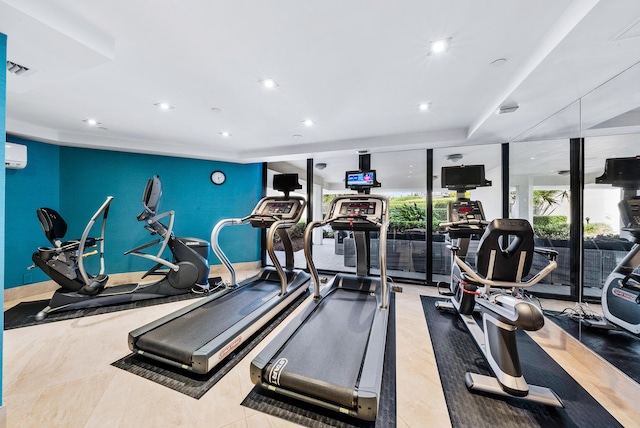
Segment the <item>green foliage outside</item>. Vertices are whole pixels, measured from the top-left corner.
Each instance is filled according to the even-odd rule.
[[[543,238],[563,240],[569,240],[569,226],[566,216],[554,216],[534,215],[533,220],[533,225],[535,236]]]
[[[566,216],[534,216],[533,221],[533,226],[536,237],[563,240],[568,240],[570,235],[569,224]],[[591,223],[584,225],[583,233],[584,239],[593,239],[599,236],[609,237],[610,238],[618,236],[613,234],[610,226],[604,223]]]
[[[390,230],[394,230],[397,232],[401,232],[407,229],[416,228],[426,228],[426,197],[418,195],[412,195],[406,196],[390,198]],[[451,201],[455,200],[455,196],[438,198],[433,199],[433,213],[432,226],[434,231],[438,230],[439,224],[447,221],[447,204]]]
[[[591,223],[589,224],[584,224],[584,232],[583,230],[584,239],[592,239],[600,236],[610,238],[618,238],[620,235],[613,234],[610,226],[604,223]]]

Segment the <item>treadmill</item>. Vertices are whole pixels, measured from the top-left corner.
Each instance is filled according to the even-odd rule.
[[[347,172],[347,187],[359,190],[359,195],[340,195],[331,202],[324,220],[310,223],[305,230],[305,255],[314,283],[314,298],[251,363],[250,374],[253,383],[275,392],[361,419],[371,421],[376,420],[380,396],[387,328],[389,291],[387,286],[385,257],[388,217],[388,197],[368,194],[368,189],[380,184],[375,181],[375,171]],[[311,257],[311,239],[313,228],[330,225],[334,231],[352,231],[356,242],[357,262],[356,274],[338,273],[330,283],[320,292],[318,273]],[[379,237],[380,277],[370,275],[367,254],[371,232],[377,232]]]
[[[281,174],[274,176],[273,189],[284,192],[284,196],[268,196],[261,199],[248,217],[221,220],[214,228],[211,237],[212,249],[231,274],[231,284],[223,290],[130,332],[128,338],[129,349],[134,353],[200,374],[208,373],[212,369],[261,328],[268,323],[300,296],[308,290],[309,274],[299,269],[294,269],[294,259],[292,243],[286,230],[297,223],[301,217],[306,204],[303,197],[289,195],[291,191],[301,188],[297,174]],[[239,225],[249,223],[255,228],[268,229],[267,250],[273,264],[262,269],[260,273],[237,284],[235,271],[231,263],[220,247],[218,240],[221,229],[228,225]],[[278,259],[272,246],[276,232],[284,245],[286,262],[284,270]]]

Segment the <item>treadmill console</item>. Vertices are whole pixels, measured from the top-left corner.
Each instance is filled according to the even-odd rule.
[[[380,222],[383,216],[383,202],[379,199],[368,197],[355,197],[351,198],[343,199],[337,201],[332,212],[327,214],[336,220],[331,220],[331,225],[334,230],[378,230],[379,226],[374,225]]]
[[[293,223],[298,221],[302,213],[301,214],[303,203],[300,199],[275,197],[273,198],[264,198],[254,210],[250,217],[250,222],[252,226],[262,228],[270,227],[275,221],[284,220],[289,220]]]
[[[455,222],[467,220],[485,220],[484,212],[480,201],[464,200],[458,200],[448,204],[448,222]]]

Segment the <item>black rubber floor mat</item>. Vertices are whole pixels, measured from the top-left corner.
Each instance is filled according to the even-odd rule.
[[[185,370],[181,370],[176,367],[143,357],[132,353],[111,364],[116,367],[147,379],[196,399],[200,398],[237,364],[248,353],[301,304],[309,295],[309,291],[306,291],[289,305],[285,310],[240,346],[223,361],[207,374],[196,374]]]
[[[381,388],[381,395],[376,423],[363,421],[322,408],[302,401],[276,394],[258,386],[254,387],[241,404],[246,407],[304,426],[317,428],[332,427],[348,428],[353,427],[396,427],[396,360],[395,295],[391,293],[389,317],[384,362],[384,369]]]
[[[99,307],[49,313],[43,321],[35,321],[35,315],[49,304],[49,300],[40,300],[20,303],[4,312],[4,330],[8,330],[18,328],[47,323],[115,312],[119,311],[139,308],[203,297],[206,294],[192,293],[186,293],[184,294],[130,302]],[[222,278],[217,277],[208,279],[211,284],[217,284]]]
[[[563,401],[566,408],[560,409],[528,402],[514,398],[495,398],[470,392],[465,385],[464,376],[467,371],[487,375],[491,374],[489,367],[466,327],[458,315],[451,311],[440,311],[435,308],[435,302],[443,299],[421,296],[422,303],[451,420],[452,427],[503,427],[507,428],[528,426],[535,427],[615,427],[622,426],[607,411],[524,332],[520,331],[517,338],[523,373],[528,383],[551,388]]]
[[[566,332],[573,337],[627,375],[636,382],[640,384],[640,366],[638,363],[638,356],[640,356],[640,337],[634,335],[623,330],[606,330],[584,326],[578,321],[574,320],[567,316],[555,311],[545,311],[545,315]]]

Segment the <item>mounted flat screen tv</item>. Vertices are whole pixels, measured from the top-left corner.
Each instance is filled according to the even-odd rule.
[[[277,174],[273,176],[273,184],[272,186],[274,190],[286,192],[295,190],[303,188],[299,182],[297,173],[292,173],[290,174]]]
[[[441,179],[442,187],[452,190],[474,189],[478,187],[491,186],[491,181],[487,180],[486,181],[484,165],[461,165],[463,166],[442,167],[441,174]]]
[[[376,177],[376,170],[368,170],[366,171],[347,171],[345,177],[345,187],[354,190],[369,189],[373,187],[379,187],[380,183],[377,182]]]
[[[606,159],[604,173],[602,176],[596,178],[595,182],[599,184],[610,184],[615,187],[619,187],[635,189],[640,187],[640,156],[635,157],[617,158],[610,158]]]

